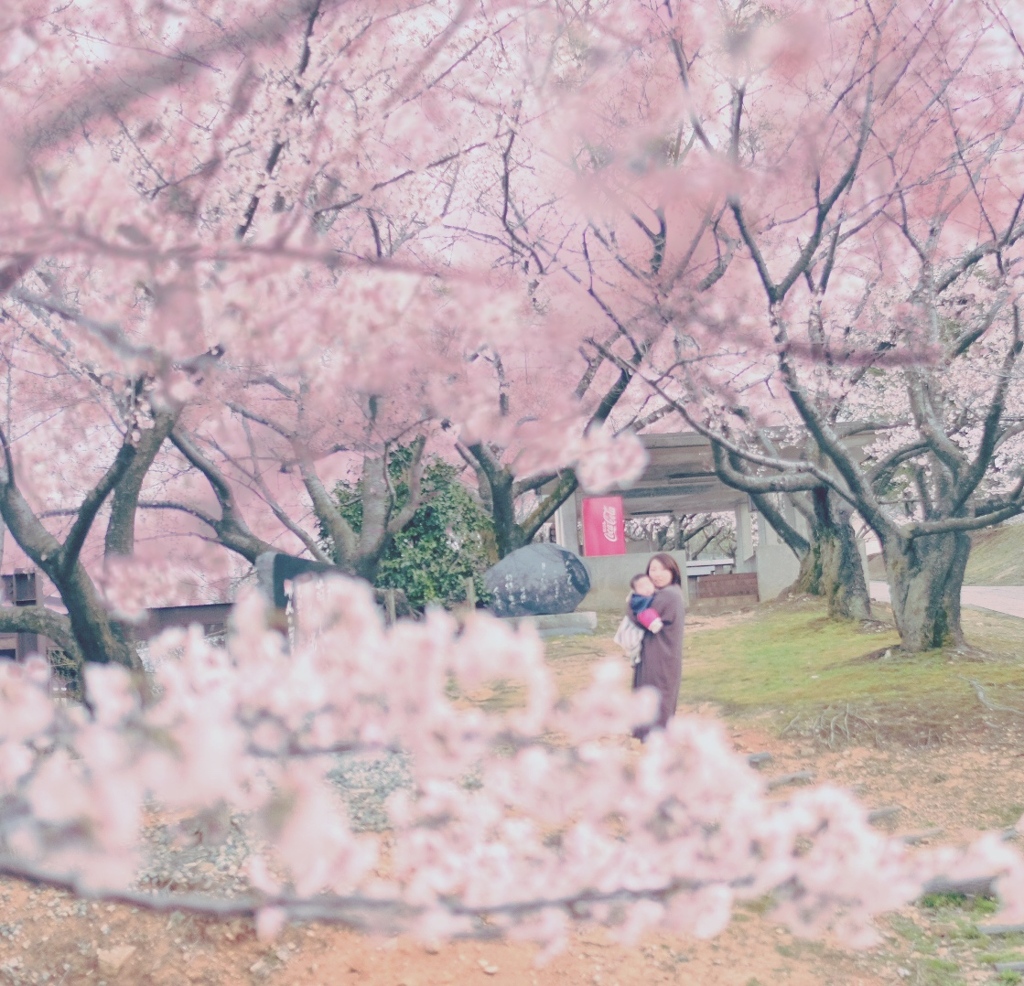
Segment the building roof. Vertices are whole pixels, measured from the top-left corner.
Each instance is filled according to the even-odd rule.
[[[738,505],[747,502],[747,494],[728,487],[715,475],[710,441],[693,431],[661,434],[644,434],[640,436],[649,456],[649,462],[640,479],[630,488],[621,491],[625,513],[630,516],[734,510]]]
[[[694,431],[639,435],[649,455],[649,462],[640,479],[630,488],[621,491],[626,516],[729,511],[748,501],[748,495],[724,484],[715,473],[710,440]],[[875,432],[866,427],[842,442],[861,456],[865,447],[875,440]],[[802,451],[792,445],[784,444],[779,453],[785,458],[799,458]],[[788,433],[782,429],[767,429],[782,439]]]

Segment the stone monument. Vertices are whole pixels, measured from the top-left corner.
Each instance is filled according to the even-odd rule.
[[[550,543],[539,543],[525,546],[509,554],[484,574],[484,582],[492,598],[489,609],[498,617],[536,616],[572,613],[590,590],[589,574],[582,560],[572,552]]]

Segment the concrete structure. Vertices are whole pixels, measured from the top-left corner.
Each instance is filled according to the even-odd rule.
[[[578,610],[624,611],[629,591],[629,582],[633,575],[646,570],[651,554],[626,554],[615,556],[606,556],[582,558],[590,574],[591,588]],[[668,552],[678,563],[684,571],[687,560],[683,551]]]
[[[568,498],[556,512],[554,519],[555,529],[555,543],[578,554],[582,553],[582,548],[579,525],[579,490],[574,495]]]
[[[147,641],[164,630],[173,627],[187,628],[192,625],[199,625],[206,637],[216,637],[224,634],[233,607],[230,603],[158,607],[147,610],[147,617],[135,630],[136,638]]]
[[[669,551],[670,555],[676,560],[687,577],[683,588],[688,607],[697,612],[718,612],[753,605],[759,601],[758,581],[755,573],[737,573],[732,559],[720,559],[688,561],[683,551]],[[654,552],[583,558],[591,579],[591,590],[580,605],[580,609],[619,612],[624,610],[632,576],[645,570]]]
[[[756,559],[754,554],[751,512],[746,498],[735,507],[736,525],[736,570],[740,572],[756,572]]]
[[[794,582],[799,572],[799,562],[794,552],[781,541],[770,525],[758,517],[747,494],[726,486],[716,476],[710,441],[697,433],[681,433],[641,435],[650,460],[641,478],[630,489],[621,491],[626,518],[706,512],[732,512],[735,516],[737,545],[735,562],[729,574],[756,574],[757,596],[762,601],[774,599]],[[627,593],[629,577],[644,568],[651,554],[650,545],[627,543],[627,555],[584,559],[591,573],[592,588],[580,608],[619,609]],[[581,495],[577,492],[555,515],[555,542],[577,553],[581,552],[579,521]],[[804,535],[808,533],[807,525],[789,495],[776,496],[785,519]],[[713,593],[694,592],[696,573],[690,568],[688,581],[695,604],[702,607],[718,596]],[[866,433],[850,441],[861,447],[873,440],[873,434]],[[671,552],[683,566],[686,552]],[[796,450],[783,450],[783,456],[796,456]],[[861,544],[863,559],[866,567],[866,552]]]
[[[37,599],[36,576],[34,570],[16,569],[14,573],[0,576],[3,598],[6,603],[18,606],[27,606],[36,605]],[[21,632],[22,633],[0,633],[0,659],[23,660],[31,654],[39,653],[55,646],[37,634]]]
[[[800,562],[794,552],[784,544],[777,542],[773,544],[758,545],[755,555],[753,569],[757,577],[758,596],[762,600],[771,600],[777,598],[779,594],[793,584],[799,573]]]

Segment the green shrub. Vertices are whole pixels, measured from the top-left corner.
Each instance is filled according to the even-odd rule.
[[[438,458],[433,458],[424,467],[421,485],[422,502],[407,525],[390,540],[378,569],[375,585],[379,588],[402,589],[412,608],[421,609],[430,604],[449,606],[466,600],[466,579],[472,579],[478,601],[488,601],[481,575],[496,559],[492,524],[460,480],[457,468]],[[400,510],[409,499],[408,471],[412,456],[411,449],[402,448],[391,456],[389,470],[396,499],[395,509]],[[361,484],[337,483],[334,492],[344,517],[358,533],[362,520]],[[322,543],[329,548],[330,544],[321,531]]]

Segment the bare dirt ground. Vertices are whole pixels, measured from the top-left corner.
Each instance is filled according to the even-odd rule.
[[[697,941],[654,934],[630,949],[613,943],[599,929],[577,931],[567,951],[542,967],[535,966],[536,950],[528,944],[460,942],[431,947],[406,939],[372,939],[344,929],[319,925],[288,928],[274,943],[259,942],[249,921],[214,923],[178,913],[160,916],[121,906],[79,901],[54,891],[0,881],[0,985],[51,984],[103,986],[203,984],[207,986],[331,986],[433,986],[437,984],[489,984],[636,986],[662,982],[732,986],[879,986],[899,983],[914,986],[952,986],[1020,981],[995,972],[986,948],[973,926],[988,917],[968,902],[958,909],[913,907],[879,921],[882,945],[857,953],[831,943],[798,940],[754,907],[740,908],[727,931],[712,941]],[[960,843],[982,830],[1012,827],[1024,810],[1024,746],[1019,733],[1001,728],[967,743],[918,748],[852,746],[833,752],[799,738],[781,739],[768,719],[733,726],[729,732],[739,753],[770,752],[773,759],[761,769],[767,777],[812,770],[815,780],[854,789],[868,808],[894,807],[895,811],[881,824],[893,833],[922,834],[935,842]],[[715,714],[707,707],[680,709],[684,713]],[[728,625],[729,617],[714,617],[707,625]]]

